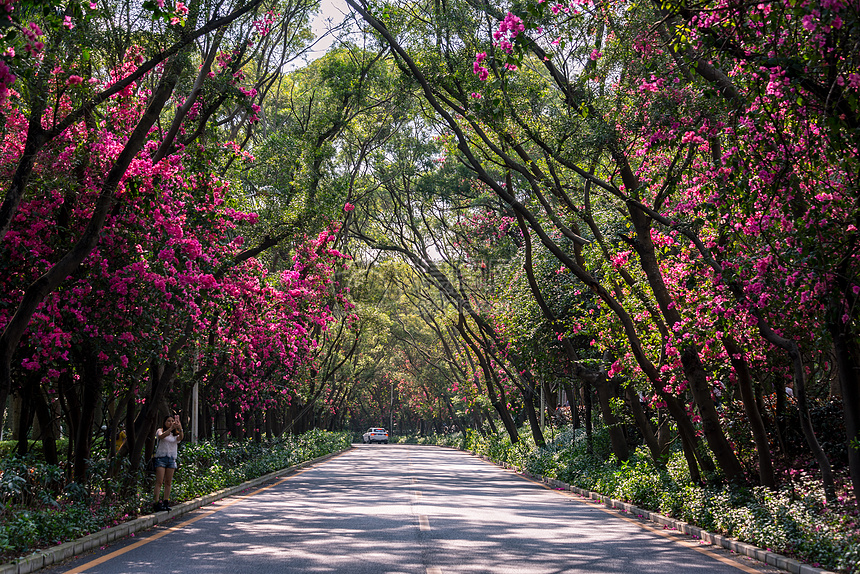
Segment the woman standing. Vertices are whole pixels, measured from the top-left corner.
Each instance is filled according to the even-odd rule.
[[[183,438],[183,432],[179,418],[172,415],[166,415],[161,428],[156,431],[156,438],[158,442],[154,460],[156,478],[154,494],[154,511],[170,511],[169,498],[172,480],[177,464],[178,444]],[[159,493],[163,483],[163,498],[159,501]]]

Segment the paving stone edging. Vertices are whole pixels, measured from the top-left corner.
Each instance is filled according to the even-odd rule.
[[[515,471],[526,477],[543,483],[554,488],[575,493],[587,498],[599,501],[612,508],[623,510],[632,515],[639,516],[697,538],[710,544],[716,545],[794,574],[835,574],[835,573],[805,564],[798,561],[725,536],[712,533],[683,521],[671,518],[604,495],[571,485],[555,479],[533,474],[513,465],[495,462],[490,458],[472,451],[464,451],[498,466]]]
[[[282,476],[333,457],[353,448],[349,448],[320,457],[289,467],[275,471],[235,486],[226,488],[177,505],[169,511],[146,515],[60,545],[41,550],[10,563],[0,565],[0,574],[29,574],[109,543],[183,515],[220,499],[234,495],[248,489],[276,479]]]

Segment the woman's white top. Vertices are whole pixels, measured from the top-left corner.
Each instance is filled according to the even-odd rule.
[[[164,430],[160,428],[156,433],[156,438],[158,442],[157,448],[155,453],[155,457],[170,456],[168,457],[176,458],[178,454],[178,449],[179,437],[172,434],[172,433],[163,438],[158,438],[159,435],[163,434]]]

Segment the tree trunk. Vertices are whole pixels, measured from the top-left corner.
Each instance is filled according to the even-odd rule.
[[[683,371],[701,418],[704,435],[722,471],[730,482],[742,483],[746,481],[743,469],[724,433],[713,400],[706,373],[697,349],[691,345],[685,345],[680,348]],[[634,246],[639,256],[640,262],[667,326],[671,329],[681,322],[681,317],[666,286],[660,269],[651,235],[651,220],[644,212],[630,204],[628,212],[636,232],[636,241]],[[631,182],[625,180],[625,184],[631,183],[636,178],[631,176]]]
[[[492,392],[490,399],[492,404],[499,414],[505,428],[513,445],[519,442],[519,434],[515,423],[508,409],[504,388],[497,384],[495,385],[498,389],[498,394],[489,390],[494,387],[494,383],[487,381],[488,392]]]
[[[58,437],[57,434],[57,425],[50,406],[41,390],[37,388],[33,401],[34,406],[41,430],[41,435],[43,454],[46,463],[53,465],[59,465],[59,458],[56,441]]]
[[[582,379],[582,385],[583,401],[585,409],[585,415],[586,447],[586,452],[593,455],[593,412],[592,389],[591,383],[585,379]]]
[[[614,393],[612,393],[612,383],[602,372],[596,384],[599,405],[603,418],[609,432],[612,449],[617,459],[621,462],[629,460],[629,451],[625,435],[622,427],[613,412],[610,400]]]
[[[663,466],[665,462],[657,437],[654,432],[653,427],[642,406],[639,395],[634,388],[632,383],[628,383],[625,390],[625,397],[629,408],[634,417],[638,428],[651,454],[653,462],[659,466]]]
[[[567,379],[562,382],[565,394],[567,398],[569,408],[571,416],[571,425],[574,429],[578,428],[580,423],[579,419],[578,406],[576,399],[576,395],[572,385]]]
[[[657,412],[658,419],[657,438],[661,455],[668,456],[671,442],[671,434],[669,426],[669,418],[658,407]]]
[[[69,453],[66,460],[72,460],[72,455],[78,428],[81,417],[81,408],[78,394],[74,386],[74,380],[71,371],[73,369],[68,369],[58,377],[57,385],[58,389],[58,396],[62,406],[67,426],[67,435],[69,439],[68,445]],[[82,367],[78,364],[73,364],[74,370],[78,373],[82,372]],[[70,465],[69,470],[73,469]]]
[[[834,347],[838,365],[839,377],[848,447],[849,470],[855,495],[856,504],[860,506],[860,387],[858,357],[860,357],[860,350],[845,323],[840,323],[841,317],[830,321],[828,326],[834,341]]]
[[[689,345],[681,350],[681,358],[685,374],[702,420],[702,428],[708,443],[722,471],[730,482],[741,483],[746,482],[744,470],[726,437],[721,425],[717,411],[711,393],[711,389],[697,349]]]
[[[794,389],[799,415],[801,430],[811,451],[817,462],[821,471],[826,500],[831,504],[836,502],[835,483],[829,459],[818,441],[811,423],[806,396],[806,376],[801,353],[795,341],[782,337],[775,332],[766,321],[756,315],[760,333],[767,340],[776,346],[785,350],[792,361]]]
[[[18,413],[16,420],[15,436],[17,440],[16,452],[19,457],[23,457],[27,455],[29,448],[29,437],[34,417],[34,411],[31,407],[32,403],[32,390],[29,385],[21,389],[19,394],[16,400],[19,404]]]
[[[487,423],[490,428],[491,433],[495,435],[499,433],[496,426],[490,413],[485,409],[483,409],[484,419]]]
[[[171,363],[164,365],[153,360],[150,369],[150,378],[151,386],[149,396],[135,419],[133,425],[134,433],[127,436],[127,440],[134,436],[130,458],[132,469],[140,466],[142,454],[144,459],[148,459],[151,455],[154,442],[154,433],[161,421],[159,420],[160,409],[163,398],[167,392],[175,374],[175,365]]]
[[[254,412],[252,421],[254,426],[253,431],[253,439],[256,444],[261,444],[262,440],[262,428],[263,424],[261,411],[258,409]]]
[[[533,387],[526,383],[522,389],[522,394],[527,415],[530,425],[531,430],[536,446],[541,447],[547,446],[540,426],[540,422],[536,412],[534,402],[537,394],[533,392]]]
[[[82,410],[75,438],[74,465],[74,473],[75,481],[81,485],[87,484],[88,462],[91,458],[91,450],[93,426],[97,407],[101,396],[102,380],[99,364],[95,356],[88,354],[81,358],[80,363],[84,369],[81,373],[82,397],[81,402]]]
[[[476,342],[472,340],[465,326],[465,317],[461,314],[457,325],[455,326],[461,337],[477,358],[483,373],[488,396],[492,405],[499,415],[506,430],[511,440],[512,444],[516,444],[520,440],[516,427],[508,411],[506,401],[499,400],[499,396],[494,387],[494,375],[488,364],[485,356],[478,347]]]
[[[542,387],[546,401],[547,419],[555,418],[555,415],[558,408],[558,393],[552,389],[552,386],[548,381],[542,382]]]
[[[721,339],[729,355],[731,363],[735,371],[745,412],[749,421],[757,451],[759,464],[759,477],[762,485],[772,489],[776,487],[776,482],[770,452],[770,446],[764,423],[756,403],[756,399],[751,376],[743,351],[740,346],[730,336],[725,336]]]

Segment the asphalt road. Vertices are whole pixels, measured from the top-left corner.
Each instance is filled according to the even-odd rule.
[[[435,447],[390,445],[356,445],[356,449],[263,487],[250,495],[228,498],[50,570],[50,572],[86,572],[96,574],[170,574],[335,573],[358,574],[405,573],[433,574],[474,573],[547,574],[564,573],[707,573],[770,572],[774,569],[619,513],[566,493],[552,490],[459,451]]]

